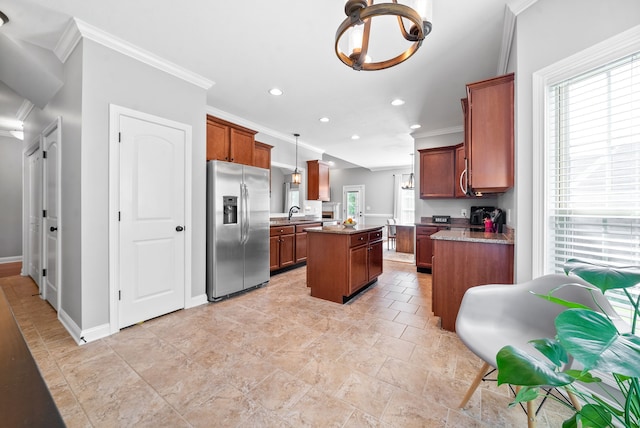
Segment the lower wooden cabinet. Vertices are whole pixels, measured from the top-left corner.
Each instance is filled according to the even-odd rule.
[[[306,262],[307,257],[307,234],[306,229],[312,227],[319,227],[323,223],[305,223],[301,224],[284,226],[271,226],[270,231],[270,270],[274,271]]]
[[[311,296],[339,303],[343,303],[349,297],[376,279],[382,272],[383,267],[382,252],[383,248],[382,239],[382,229],[378,228],[357,233],[347,234],[309,232],[308,237],[307,284],[311,289]]]
[[[432,269],[433,245],[431,235],[439,231],[448,229],[448,227],[432,226],[416,226],[416,265],[418,269]]]
[[[298,225],[295,226],[296,230],[295,263],[300,263],[305,262],[307,258],[307,234],[306,229],[312,227],[318,227],[322,226],[322,223],[308,223],[310,224]]]

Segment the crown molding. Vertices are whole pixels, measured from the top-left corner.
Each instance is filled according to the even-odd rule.
[[[206,113],[219,118],[253,130],[294,145],[296,144],[295,137],[289,134],[282,133],[250,121],[222,110],[207,105],[205,108]],[[300,141],[298,143],[299,147],[303,147],[306,149],[321,155],[326,152],[324,150],[304,142]]]
[[[498,60],[497,74],[502,75],[507,73],[508,64],[515,31],[516,19],[516,15],[509,6],[505,6],[502,37],[501,44],[499,62]]]
[[[24,122],[32,110],[34,106],[35,105],[28,100],[24,98],[23,102],[18,110],[16,114],[16,118],[21,121]]]
[[[64,64],[82,37],[137,60],[143,63],[193,84],[203,89],[207,90],[213,86],[215,82],[143,49],[76,18],[73,18],[67,26],[53,51]]]
[[[8,131],[4,130],[0,130],[0,137],[16,138]]]
[[[444,128],[418,133],[410,134],[414,140],[420,138],[425,138],[442,135],[445,135],[464,132],[464,126],[456,126],[454,127]]]
[[[539,0],[508,0],[508,7],[516,17],[538,1]]]

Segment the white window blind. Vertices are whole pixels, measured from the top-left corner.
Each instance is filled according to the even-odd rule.
[[[560,273],[565,262],[571,258],[619,266],[640,265],[640,52],[549,87],[548,99],[546,167],[546,227],[545,272]],[[609,298],[622,316],[628,318],[631,313],[626,297],[612,293]]]

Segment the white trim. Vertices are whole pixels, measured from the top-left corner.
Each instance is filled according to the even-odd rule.
[[[16,114],[16,118],[21,121],[24,122],[33,109],[34,105],[33,103],[26,99],[24,99],[21,105]]]
[[[523,12],[528,8],[537,2],[537,0],[509,0],[508,5],[509,9],[513,12],[513,14],[517,16]]]
[[[119,331],[119,307],[118,300],[119,256],[118,214],[119,208],[119,151],[118,136],[120,128],[120,117],[125,116],[160,124],[182,130],[185,134],[185,167],[184,176],[185,220],[184,231],[185,235],[184,268],[184,305],[192,304],[191,290],[192,284],[192,179],[192,126],[113,104],[109,104],[109,303],[109,322],[108,327],[109,335]],[[198,302],[200,296],[196,296]]]
[[[84,330],[81,331],[80,336],[77,340],[78,345],[82,345],[101,339],[110,335],[109,324],[104,324]]]
[[[499,60],[497,70],[497,75],[503,75],[507,73],[509,58],[513,42],[515,26],[516,26],[516,15],[509,6],[505,6],[503,28]]]
[[[0,258],[0,264],[13,263],[22,261],[22,255],[18,256],[16,256],[4,257]]]
[[[393,214],[378,214],[370,213],[366,213],[363,215],[367,217],[382,218],[388,219],[394,217]]]
[[[77,344],[81,344],[82,341],[79,339],[83,336],[80,328],[73,320],[64,310],[65,309],[60,308],[58,312],[58,319],[68,332]]]
[[[209,89],[216,83],[185,68],[167,60],[153,53],[132,44],[87,23],[77,18],[73,18],[63,33],[54,50],[55,54],[64,64],[82,37],[125,55],[135,59],[143,63],[207,90]]]
[[[295,138],[290,134],[285,134],[266,127],[219,109],[211,106],[205,106],[205,113],[216,117],[256,131],[262,134],[268,135],[293,145],[296,144]],[[325,153],[325,150],[300,141],[298,141],[299,146],[319,154]]]
[[[459,133],[464,133],[464,126],[456,126],[454,127],[444,128],[418,133],[414,133],[410,136],[415,139],[432,137],[435,136],[445,135]]]
[[[2,130],[0,130],[0,137],[4,137],[13,138],[18,139],[9,132],[11,131]]]
[[[547,100],[546,88],[568,78],[640,51],[640,25],[632,28],[533,73],[532,95],[533,109],[532,127],[533,161],[533,215],[532,228],[534,232],[532,238],[532,273],[534,278],[545,274],[544,258],[546,223],[545,217],[546,207],[546,198],[545,179],[546,175],[545,148],[545,143],[547,132],[545,121]]]
[[[29,276],[29,267],[31,259],[31,248],[29,238],[30,223],[29,216],[30,205],[29,207],[31,187],[28,165],[28,159],[32,154],[40,149],[40,138],[38,137],[35,142],[24,148],[22,159],[22,237],[23,261],[21,272],[21,276]],[[40,292],[40,287],[38,283],[39,290]]]
[[[197,296],[191,297],[185,302],[185,309],[187,309],[199,306],[205,304],[209,303],[206,293]]]

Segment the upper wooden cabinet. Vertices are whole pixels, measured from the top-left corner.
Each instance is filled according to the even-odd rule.
[[[271,163],[271,150],[273,146],[260,142],[256,141],[255,140],[254,151],[253,165],[261,168],[270,169]]]
[[[319,160],[307,161],[307,199],[311,200],[330,201],[329,167],[329,163]]]
[[[467,174],[468,186],[472,192],[500,193],[510,189],[514,184],[514,73],[466,85],[468,103],[465,118],[465,142],[467,161]],[[463,101],[463,111],[466,106]]]
[[[425,149],[419,150],[420,156],[420,198],[450,198],[454,197],[454,187],[455,151],[453,146],[430,149]]]
[[[466,158],[466,151],[464,143],[458,145],[454,147],[455,157],[455,172],[454,193],[456,198],[464,198],[468,196],[464,189],[466,189],[467,185]]]
[[[207,114],[207,160],[220,160],[248,165],[254,165],[254,137],[257,132],[211,116]]]

